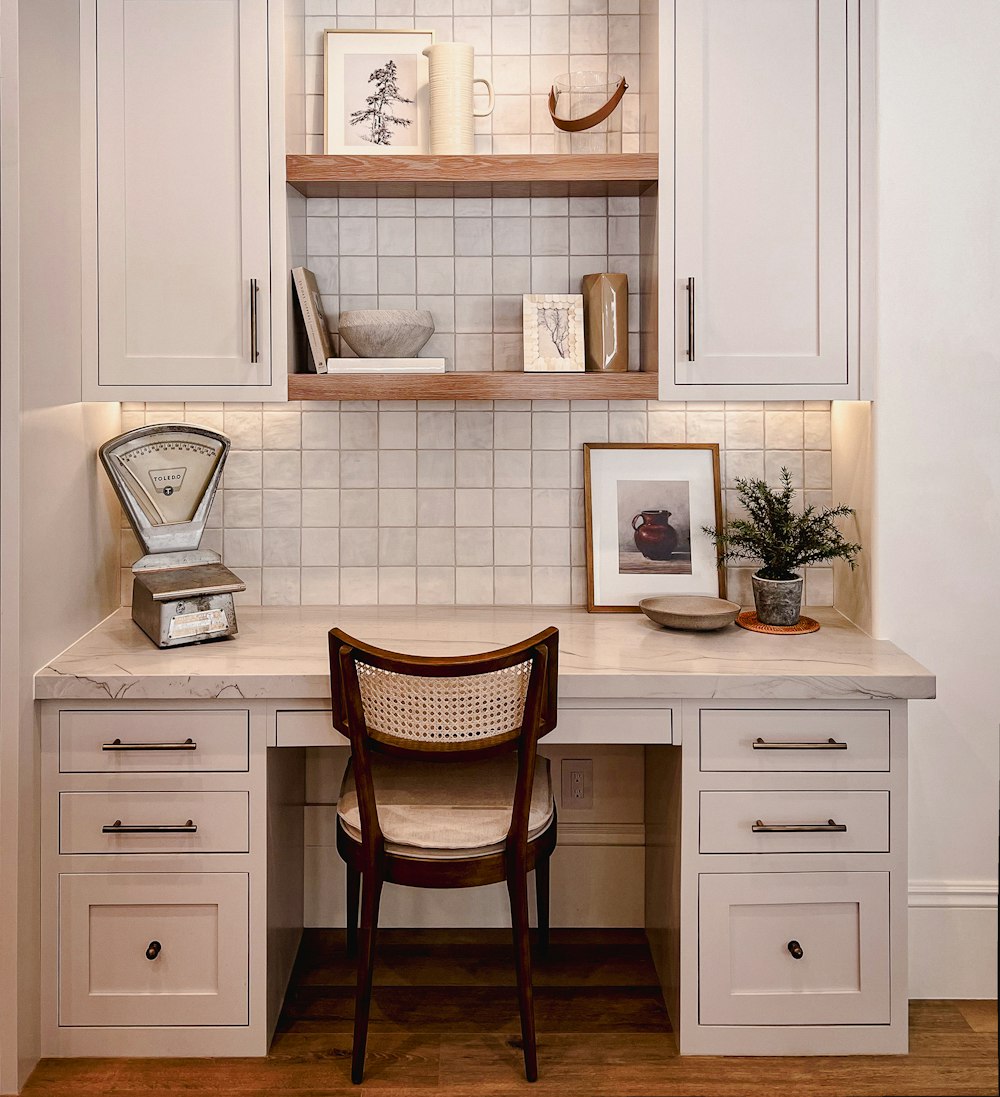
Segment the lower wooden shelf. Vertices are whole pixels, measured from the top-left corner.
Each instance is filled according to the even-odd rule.
[[[402,375],[394,374],[290,374],[288,380],[288,399],[304,401],[421,400],[610,400],[655,400],[658,396],[658,376],[656,372],[632,372],[624,373],[571,373],[559,374],[508,372],[452,372],[441,374]]]

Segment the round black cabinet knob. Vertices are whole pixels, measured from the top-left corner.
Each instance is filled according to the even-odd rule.
[[[787,945],[787,948],[792,957],[797,960],[803,958],[804,952],[799,942],[795,940],[790,940]]]
[[[148,960],[155,960],[161,952],[162,946],[159,941],[153,940],[149,944],[145,952],[145,955]]]

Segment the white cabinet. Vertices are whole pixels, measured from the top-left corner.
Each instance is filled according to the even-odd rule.
[[[699,1012],[702,1025],[800,1025],[888,1024],[890,1017],[888,872],[797,873],[701,874],[699,884]]]
[[[674,399],[822,399],[859,397],[859,280],[860,0],[676,0],[674,55],[675,130],[673,147],[674,175],[674,255],[660,254],[666,313],[676,316],[664,335],[661,395]]]
[[[265,716],[263,702],[166,703],[150,700],[139,702],[49,702],[42,708],[42,921],[46,947],[43,961],[42,1042],[45,1055],[258,1055],[266,1053],[301,932],[303,752],[288,749],[265,761]],[[275,789],[273,807],[268,806],[268,785]]]
[[[247,873],[154,873],[62,874],[59,884],[59,1023],[63,1026],[230,1026],[248,1024],[249,958]]]
[[[88,348],[93,363],[84,398],[167,400],[284,398],[285,365],[275,360],[272,324],[272,251],[275,244],[270,204],[268,0],[98,0],[84,6],[82,18],[84,101],[94,109],[93,130],[84,117],[84,134],[97,137],[84,168],[85,192],[93,187],[93,285],[88,285],[87,320],[94,326]]]
[[[683,736],[681,763],[647,757],[645,789],[647,818],[646,925],[682,1054],[739,1055],[891,1054],[907,1051],[906,952],[907,891],[905,702],[750,700],[684,703],[677,714]],[[651,823],[665,805],[669,825]]]

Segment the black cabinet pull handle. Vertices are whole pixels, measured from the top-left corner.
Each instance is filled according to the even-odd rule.
[[[133,825],[123,824],[119,818],[112,824],[102,826],[102,832],[106,834],[145,834],[196,833],[198,829],[197,825],[190,818],[184,824],[139,824]]]
[[[686,284],[687,294],[688,318],[688,334],[687,357],[688,361],[695,361],[696,356],[695,345],[695,281],[694,277],[689,277]]]
[[[787,948],[792,957],[797,960],[803,958],[804,952],[799,942],[795,940],[792,940],[787,943]]]
[[[146,958],[151,961],[156,959],[162,950],[162,944],[158,941],[154,940],[150,942],[145,951]]]
[[[825,741],[768,742],[758,737],[752,744],[752,749],[757,750],[847,750],[849,745],[845,742],[839,742],[830,737]]]
[[[752,833],[846,833],[848,828],[846,824],[839,824],[830,818],[826,824],[803,823],[799,824],[766,824],[758,818],[751,827]]]
[[[136,743],[122,742],[119,737],[111,742],[102,744],[102,751],[162,751],[185,750],[197,750],[197,743],[190,738],[182,742],[142,743]]]

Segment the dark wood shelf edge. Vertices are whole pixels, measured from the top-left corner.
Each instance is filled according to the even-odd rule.
[[[549,374],[498,372],[452,372],[441,374],[402,375],[394,374],[291,374],[288,378],[288,400],[307,401],[428,400],[645,400],[658,398],[658,376],[656,372]]]

